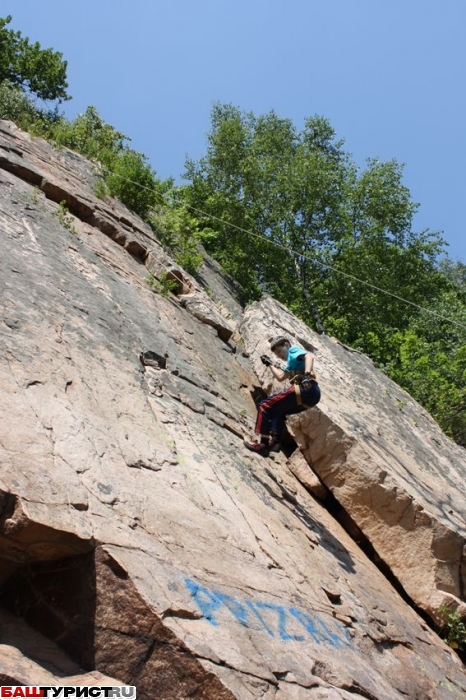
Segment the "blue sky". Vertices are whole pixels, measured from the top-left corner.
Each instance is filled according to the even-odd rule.
[[[59,0],[1,0],[1,15],[13,15],[12,27],[44,46],[61,51],[69,64],[68,74],[72,101],[66,105],[67,115],[73,116],[94,104],[104,119],[131,137],[133,147],[145,153],[159,176],[181,178],[186,155],[196,158],[203,154],[212,103],[219,99],[260,115],[272,109],[302,127],[305,117],[320,114],[328,118],[357,163],[363,167],[367,157],[394,158],[405,164],[405,183],[420,206],[414,229],[442,230],[451,257],[466,262],[466,241],[463,206],[466,193],[465,77],[466,71],[466,0],[131,0],[81,0],[77,3]]]

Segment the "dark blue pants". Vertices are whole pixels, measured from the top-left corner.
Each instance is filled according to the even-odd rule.
[[[305,406],[299,404],[295,389],[295,386],[272,395],[260,402],[256,421],[255,430],[256,434],[267,435],[273,433],[280,435],[282,431],[285,421],[287,415],[297,414],[309,407],[316,405],[320,400],[321,395],[319,386],[315,382],[308,391],[301,387],[301,396],[302,402]]]

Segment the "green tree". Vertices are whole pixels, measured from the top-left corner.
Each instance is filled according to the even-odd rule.
[[[462,298],[466,301],[466,264],[458,260],[455,261],[447,257],[440,261],[439,268],[442,273],[452,282],[457,285],[458,291],[462,294]]]
[[[19,127],[27,130],[34,123],[39,122],[43,116],[48,122],[53,119],[52,113],[45,113],[38,109],[31,97],[24,93],[22,89],[4,82],[0,87],[0,119],[5,119],[15,122]]]
[[[392,377],[409,392],[435,417],[446,433],[459,444],[466,447],[466,304],[461,289],[453,284],[429,307],[436,315],[420,312],[412,316],[408,329],[397,334],[397,340],[399,344],[399,356],[389,369]]]
[[[162,202],[153,207],[149,220],[152,227],[159,240],[172,255],[177,263],[191,274],[195,274],[201,265],[203,258],[200,247],[210,233],[207,229],[200,230],[199,221],[188,208],[184,201],[185,187],[172,187],[166,192]]]
[[[149,220],[152,209],[163,201],[163,196],[167,186],[157,178],[156,174],[151,167],[145,155],[130,148],[125,148],[110,164],[105,179],[110,195],[117,198],[133,211],[144,219]]]
[[[302,273],[305,255],[313,256],[317,248],[324,250],[339,236],[338,223],[341,216],[347,158],[328,123],[319,117],[308,120],[304,132],[300,135],[290,120],[278,117],[274,112],[258,117],[228,105],[215,104],[212,114],[212,128],[208,138],[207,155],[196,162],[187,160],[186,177],[192,181],[188,196],[189,204],[213,216],[200,219],[217,231],[217,236],[210,239],[209,249],[242,285],[249,299],[256,298],[265,290],[286,301],[288,284],[294,288],[289,298],[296,298],[296,287],[303,289]]]
[[[198,161],[187,160],[185,176],[191,181],[188,191],[188,203],[197,210],[197,217],[218,232],[205,246],[242,285],[249,300],[268,292],[286,304],[303,319],[313,323],[318,309],[327,327],[344,341],[355,344],[365,351],[374,351],[374,334],[389,337],[394,328],[406,327],[411,311],[397,301],[354,279],[358,278],[417,303],[435,296],[445,277],[436,270],[436,260],[443,244],[439,237],[428,232],[413,234],[411,225],[416,206],[411,200],[409,191],[402,183],[403,167],[395,161],[381,162],[370,159],[365,170],[360,172],[325,118],[317,116],[306,119],[303,131],[298,131],[289,119],[280,118],[274,112],[258,117],[229,105],[215,104],[206,155]],[[377,362],[387,361],[381,350]]]
[[[66,91],[68,84],[66,80],[67,62],[63,60],[62,54],[51,49],[42,49],[39,43],[30,43],[29,39],[22,37],[21,32],[8,29],[7,25],[12,21],[11,15],[0,19],[0,85],[7,84],[20,88],[27,93],[47,101],[54,100],[62,101],[70,98]]]
[[[110,166],[112,160],[124,150],[128,137],[103,120],[94,106],[89,106],[84,113],[77,115],[72,121],[63,117],[55,122],[45,123],[36,127],[40,135],[51,140],[59,147],[67,147],[80,153],[91,160],[97,160],[105,166]]]

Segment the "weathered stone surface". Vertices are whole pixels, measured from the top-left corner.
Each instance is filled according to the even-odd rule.
[[[215,305],[206,301],[205,295],[195,294],[185,294],[182,300],[182,304],[192,315],[200,320],[204,323],[211,326],[216,329],[221,339],[227,342],[233,334],[234,328],[219,312],[215,307]]]
[[[242,349],[234,354],[215,328],[190,315],[177,298],[154,294],[145,283],[149,261],[162,249],[116,202],[95,202],[79,158],[23,136],[4,124],[0,133],[4,168],[0,169],[1,295],[0,318],[0,485],[4,507],[0,553],[3,583],[1,601],[50,638],[60,640],[76,663],[136,684],[142,699],[172,700],[176,698],[302,700],[348,698],[459,700],[466,692],[466,673],[455,655],[410,608],[331,515],[290,472],[283,453],[266,461],[244,450],[239,432],[251,430],[255,413],[251,394],[256,395],[263,368],[258,359],[265,338],[279,329],[270,325],[267,305],[253,308],[246,316]],[[336,397],[324,431],[300,434],[306,455],[312,435],[316,471],[347,508],[344,491],[338,493],[337,467],[330,464],[353,443],[335,421],[340,375],[346,380],[345,349],[329,344],[329,361],[324,363],[319,344],[319,368],[327,407],[333,390]],[[59,189],[92,202],[94,214],[83,222],[76,205],[72,231],[58,221],[55,203],[34,191],[32,174],[42,168]],[[147,252],[136,256],[128,249],[129,229]],[[422,492],[425,482],[421,469],[412,475],[415,490]],[[385,454],[386,480],[400,465]],[[294,320],[295,338],[316,340]],[[98,206],[112,223],[107,230],[95,212]],[[23,554],[7,557],[7,546],[18,546]],[[374,450],[385,450],[385,443],[373,437]],[[341,435],[341,444],[330,442],[331,431]],[[446,486],[443,494],[456,504],[457,498]],[[351,421],[352,404],[340,410]],[[360,413],[361,429],[373,430]],[[145,360],[160,357],[167,361],[149,364]],[[10,165],[10,154],[24,163]],[[387,521],[379,527],[390,534]],[[280,311],[280,322],[291,317]]]
[[[203,250],[203,254],[204,260],[197,274],[197,278],[201,281],[202,285],[207,291],[210,296],[214,299],[217,307],[221,309],[224,316],[233,320],[239,323],[242,319],[244,309],[241,300],[243,292],[239,284],[227,274],[222,269],[218,262],[213,259]]]
[[[446,437],[432,418],[402,389],[374,368],[369,359],[332,339],[314,334],[274,300],[268,299],[247,309],[242,332],[257,371],[265,386],[270,380],[258,357],[266,350],[268,336],[279,333],[287,335],[294,342],[316,350],[318,376],[324,396],[318,407],[288,420],[298,444],[309,463],[367,537],[382,560],[386,563],[414,602],[435,618],[441,605],[449,604],[463,612],[464,590],[464,572],[463,555],[466,531],[463,486],[466,469],[466,451]]]
[[[188,294],[197,286],[193,278],[189,275],[165,253],[157,250],[155,253],[149,252],[146,265],[149,272],[153,274],[156,279],[160,280],[165,279],[173,284],[173,293],[176,295]]]
[[[46,142],[32,137],[28,134],[21,131],[12,123],[0,120],[0,167],[34,186],[37,190],[30,192],[30,201],[26,205],[35,205],[41,191],[50,200],[57,203],[64,202],[72,214],[104,232],[123,246],[133,245],[136,240],[144,251],[149,243],[153,249],[157,246],[149,226],[136,216],[120,203],[116,204],[109,197],[104,201],[99,199],[92,190],[100,178],[98,168],[81,156],[66,149],[56,149]]]
[[[235,696],[226,690],[214,674],[206,674],[199,661],[162,622],[141,598],[126,571],[103,548],[97,548],[95,556],[88,555],[20,568],[10,577],[2,593],[2,599],[22,619],[5,614],[7,625],[2,635],[33,659],[38,658],[49,668],[75,674],[85,669],[104,667],[107,672],[126,679],[128,684],[137,686],[139,698],[151,698],[153,688],[161,698],[197,697],[205,696],[221,700],[229,700]],[[35,627],[40,626],[43,616],[47,616],[50,641],[44,639],[23,622],[23,618]],[[56,640],[80,664],[73,663],[55,644]],[[32,633],[26,639],[22,629]],[[42,641],[42,647],[38,648],[38,642]]]
[[[26,624],[23,620],[0,608],[0,684],[6,685],[83,686],[97,685],[102,686],[115,686],[122,685],[119,681],[95,671],[85,672],[73,661],[52,641],[48,639]]]
[[[179,298],[182,306],[197,319],[217,330],[219,337],[226,342],[231,338],[236,325],[232,320],[232,315],[223,305],[218,306],[200,286],[192,276],[187,273],[166,254],[156,249],[155,253],[149,252],[147,258],[147,267],[157,280],[172,284],[172,293]],[[207,291],[211,293],[210,288],[206,287]]]
[[[290,471],[307,490],[321,500],[325,499],[328,493],[328,490],[317,475],[313,470],[305,459],[301,451],[296,450],[287,461],[287,465]]]

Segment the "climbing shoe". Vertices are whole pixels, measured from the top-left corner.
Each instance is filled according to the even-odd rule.
[[[281,448],[281,443],[277,440],[272,440],[268,447],[270,453],[271,452],[280,452]]]
[[[251,443],[244,440],[244,445],[247,449],[260,455],[266,457],[269,455],[269,445],[265,443],[261,442],[257,442]]]

